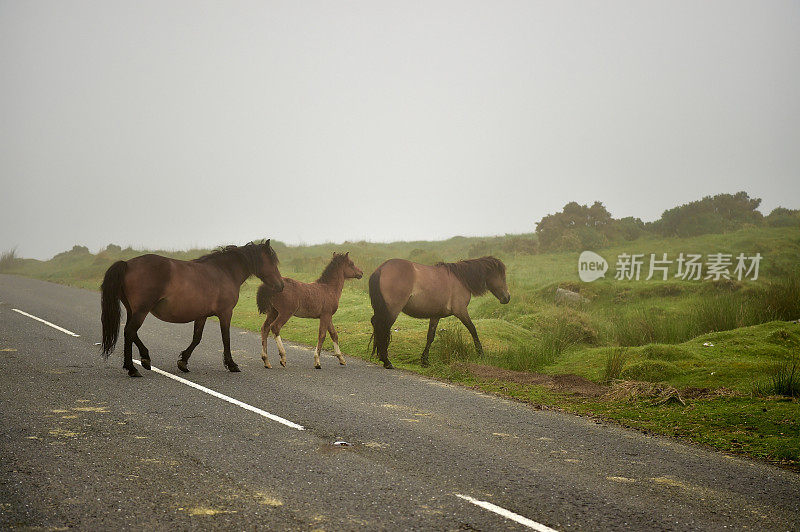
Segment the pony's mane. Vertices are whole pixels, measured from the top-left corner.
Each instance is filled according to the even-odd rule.
[[[505,266],[503,262],[492,256],[487,256],[475,259],[467,259],[452,263],[438,262],[436,266],[447,268],[473,295],[483,295],[488,289],[487,284],[487,278],[491,273],[505,274]]]
[[[276,266],[279,263],[277,255],[272,247],[266,243],[257,243],[251,242],[242,246],[232,245],[221,247],[213,251],[194,260],[196,262],[211,262],[231,260],[237,260],[246,268],[249,273],[256,275],[259,271],[261,262],[260,249],[264,250]]]
[[[341,267],[349,262],[349,257],[345,254],[334,253],[333,257],[316,281],[318,283],[326,283],[334,279],[336,274]]]

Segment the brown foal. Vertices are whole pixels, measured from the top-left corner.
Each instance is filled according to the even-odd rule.
[[[138,331],[149,312],[163,321],[174,323],[195,322],[192,343],[182,352],[177,364],[180,371],[188,372],[188,361],[194,348],[199,344],[206,320],[209,316],[218,316],[224,349],[224,364],[230,372],[238,372],[239,368],[232,358],[230,347],[230,323],[233,309],[238,300],[240,287],[249,276],[255,275],[274,291],[283,290],[283,282],[278,267],[278,259],[268,240],[259,244],[252,243],[242,246],[230,246],[191,261],[176,260],[153,254],[149,254],[114,263],[105,274],[101,290],[102,352],[107,357],[113,350],[118,338],[120,322],[120,300],[126,309],[127,317],[124,329],[124,367],[132,378],[140,376],[132,361],[132,344],[136,344],[141,358],[141,364],[146,370],[151,368],[149,352],[138,336]]]
[[[416,318],[430,319],[427,342],[421,357],[421,365],[427,365],[430,346],[434,339],[437,326],[441,318],[454,315],[465,325],[472,337],[477,351],[482,354],[482,347],[474,325],[471,320],[467,308],[472,295],[479,296],[489,291],[503,304],[509,303],[510,297],[506,281],[505,266],[500,260],[490,256],[462,261],[453,263],[438,263],[433,266],[418,264],[402,259],[391,259],[383,263],[369,278],[369,292],[374,314],[372,318],[374,341],[372,352],[377,353],[385,368],[393,368],[388,358],[388,347],[390,340],[391,328],[400,312]]]
[[[335,354],[341,365],[346,365],[338,344],[338,335],[332,323],[332,316],[337,310],[345,279],[362,279],[363,272],[350,260],[349,252],[344,254],[334,253],[333,258],[324,270],[319,279],[313,283],[304,283],[283,276],[284,290],[277,294],[273,294],[269,286],[261,285],[257,293],[257,304],[259,312],[268,314],[261,329],[262,347],[262,359],[266,368],[271,368],[267,352],[267,342],[270,332],[274,333],[280,356],[280,364],[286,367],[286,352],[280,336],[280,330],[293,315],[298,317],[319,319],[319,334],[314,356],[315,369],[321,369],[319,354],[327,332],[333,341]]]

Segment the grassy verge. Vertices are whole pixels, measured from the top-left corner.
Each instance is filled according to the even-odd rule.
[[[314,281],[334,251],[347,251],[367,274],[388,257],[403,257],[427,263],[468,257],[476,251],[495,254],[507,263],[512,302],[502,306],[490,296],[474,299],[469,307],[486,352],[479,358],[464,327],[454,318],[442,319],[431,353],[431,368],[418,366],[428,322],[401,316],[394,325],[390,356],[396,366],[522,400],[579,414],[597,416],[642,430],[663,434],[761,458],[792,467],[800,467],[800,447],[797,354],[800,350],[800,313],[800,230],[793,228],[749,228],[732,233],[681,239],[643,239],[599,251],[612,265],[619,253],[730,253],[763,254],[759,280],[684,281],[675,279],[672,269],[668,280],[617,281],[612,278],[582,284],[577,278],[577,253],[528,254],[527,235],[489,239],[457,238],[442,242],[352,243],[299,247],[277,246],[283,274],[304,281]],[[0,271],[98,290],[103,273],[113,261],[133,257],[143,252],[111,246],[96,255],[78,246],[47,261],[24,260],[11,251],[0,262]],[[371,311],[365,279],[347,282],[335,320],[343,352],[368,359]],[[244,284],[233,321],[236,326],[257,331],[264,320],[255,309],[256,279]],[[292,318],[281,333],[288,340],[306,344],[316,343],[317,321]],[[597,387],[588,394],[542,384],[535,375],[558,377],[573,376]],[[575,303],[558,303],[554,297],[557,287],[579,292],[583,299]],[[623,389],[646,390],[649,385],[672,400],[658,402],[652,395],[616,393]],[[184,252],[160,253],[184,259],[200,256],[205,249]],[[475,367],[496,368],[491,378]]]

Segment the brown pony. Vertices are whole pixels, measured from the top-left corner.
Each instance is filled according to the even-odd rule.
[[[377,353],[385,368],[393,368],[388,358],[388,348],[392,326],[401,311],[412,317],[430,320],[426,345],[421,357],[421,365],[427,365],[429,348],[434,339],[439,319],[453,314],[462,322],[471,334],[477,351],[483,352],[476,330],[469,316],[467,307],[472,295],[480,296],[488,290],[503,304],[509,303],[510,297],[506,282],[505,265],[500,260],[490,256],[462,261],[453,263],[438,263],[433,266],[418,264],[402,259],[391,259],[383,263],[369,278],[369,292],[374,314],[372,318],[374,341],[372,353]]]
[[[319,335],[314,355],[315,369],[321,369],[319,354],[327,331],[333,342],[335,354],[341,365],[346,365],[338,344],[338,335],[332,323],[332,315],[336,312],[345,280],[353,278],[362,279],[363,273],[351,260],[348,254],[335,254],[319,278],[313,283],[304,283],[283,276],[285,288],[280,294],[273,294],[267,286],[261,285],[257,292],[257,304],[259,312],[268,314],[261,329],[262,347],[262,359],[266,368],[271,368],[267,352],[267,342],[270,332],[274,333],[280,356],[280,364],[286,367],[286,352],[280,336],[280,331],[284,324],[293,316],[319,319]]]
[[[119,301],[125,306],[127,317],[124,332],[124,367],[132,378],[140,376],[132,361],[132,344],[137,344],[142,366],[147,369],[151,367],[149,353],[137,333],[148,313],[164,321],[175,323],[195,322],[192,343],[182,352],[177,364],[180,371],[188,372],[188,360],[201,338],[206,319],[211,315],[219,318],[224,350],[224,364],[231,373],[240,371],[230,352],[230,322],[233,309],[238,300],[240,287],[249,276],[256,275],[274,291],[283,290],[283,282],[278,269],[278,259],[268,240],[260,244],[250,243],[243,246],[229,246],[191,261],[176,260],[153,254],[147,254],[125,261],[117,261],[106,272],[101,289],[102,352],[107,357],[113,350],[118,338],[121,311]]]

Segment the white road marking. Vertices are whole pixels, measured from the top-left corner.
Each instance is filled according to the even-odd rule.
[[[156,373],[160,374],[208,394],[240,407],[287,426],[299,430],[304,430],[303,426],[292,422],[281,417],[270,413],[258,408],[198,384],[162,370],[151,365],[151,370]],[[141,361],[137,359],[133,359],[134,363],[141,365]]]
[[[539,532],[557,532],[556,530],[498,506],[486,501],[478,500],[468,496],[455,493],[456,496],[478,506],[521,524]]]
[[[25,312],[16,308],[12,308],[12,310],[18,313],[43,323],[49,326],[58,330],[74,337],[79,337],[80,335],[63,328],[47,321],[38,317]]]

